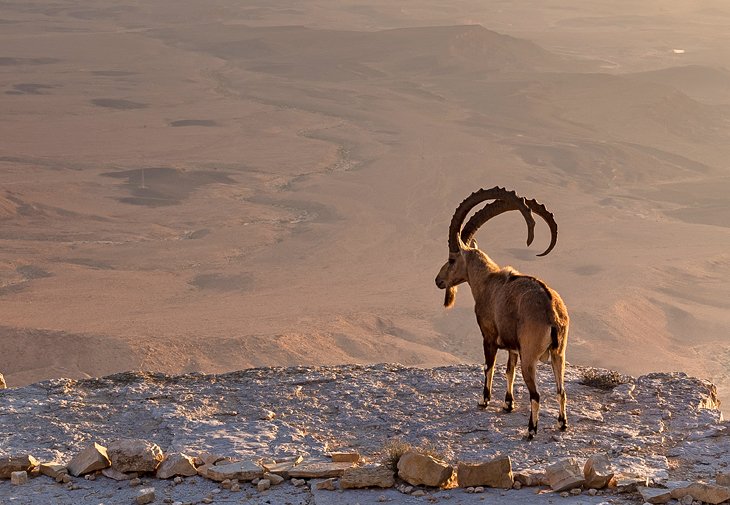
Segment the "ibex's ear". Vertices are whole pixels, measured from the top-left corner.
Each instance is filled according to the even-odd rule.
[[[469,247],[476,249],[478,248],[478,245],[475,239],[471,239],[469,245]]]

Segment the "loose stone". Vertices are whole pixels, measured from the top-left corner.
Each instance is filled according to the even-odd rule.
[[[22,485],[28,483],[28,473],[25,471],[17,471],[11,473],[10,478],[11,484],[16,485]]]

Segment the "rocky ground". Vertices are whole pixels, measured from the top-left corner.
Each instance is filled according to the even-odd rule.
[[[210,453],[237,459],[282,459],[301,455],[306,459],[319,459],[336,450],[356,450],[369,462],[380,462],[394,444],[405,443],[428,449],[454,465],[460,461],[482,461],[509,454],[514,470],[539,470],[571,456],[583,462],[597,452],[607,454],[616,473],[648,479],[650,486],[681,480],[714,482],[715,474],[730,470],[730,423],[723,421],[713,384],[679,373],[656,373],[634,378],[599,369],[569,366],[566,373],[570,430],[559,432],[551,369],[543,364],[538,375],[543,398],[539,434],[531,443],[524,439],[529,411],[526,391],[520,379],[515,383],[517,407],[512,414],[503,413],[497,400],[485,410],[477,406],[482,380],[481,366],[467,365],[425,369],[383,364],[322,367],[260,368],[219,375],[192,374],[173,376],[150,373],[124,373],[97,379],[80,380],[56,379],[20,388],[0,390],[0,457],[28,452],[39,460],[66,463],[92,441],[104,445],[123,438],[141,438],[158,444],[165,453],[177,451],[192,455]],[[487,489],[483,494],[470,494],[459,488],[444,490],[427,489],[424,497],[406,495],[397,490],[318,491],[315,485],[296,487],[289,480],[262,493],[246,482],[237,493],[223,488],[217,483],[199,476],[186,478],[180,483],[143,477],[143,486],[156,488],[156,503],[227,503],[314,504],[443,501],[449,503],[511,502],[515,500],[538,503],[563,500],[567,503],[642,503],[637,493],[581,495],[562,498],[545,487],[508,490]],[[40,475],[22,486],[0,480],[0,505],[33,503],[90,504],[132,503],[140,490],[102,476],[95,480],[75,479],[73,489]],[[504,395],[505,380],[495,376],[495,396]]]

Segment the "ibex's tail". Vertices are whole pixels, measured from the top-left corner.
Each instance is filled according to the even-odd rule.
[[[559,349],[558,329],[555,325],[551,326],[551,349]]]

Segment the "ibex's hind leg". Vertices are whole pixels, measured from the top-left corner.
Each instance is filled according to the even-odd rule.
[[[491,399],[491,394],[492,384],[496,359],[497,349],[494,345],[487,343],[487,338],[484,341],[485,367],[484,372],[485,378],[482,401],[478,404],[485,409]]]
[[[516,367],[518,356],[517,352],[510,351],[509,353],[506,371],[507,387],[503,409],[506,412],[512,412],[514,407],[513,400],[513,388],[516,370]]]
[[[559,411],[558,420],[560,429],[564,431],[567,429],[567,420],[566,407],[567,397],[564,388],[564,378],[565,358],[564,353],[561,353],[557,350],[551,350],[551,358],[552,368],[554,373],[557,393],[559,404]]]
[[[537,390],[536,371],[537,360],[526,359],[526,356],[522,356],[521,369],[523,378],[529,392],[531,411],[528,426],[528,440],[531,440],[537,434],[537,430],[539,415],[539,404],[540,396]]]

